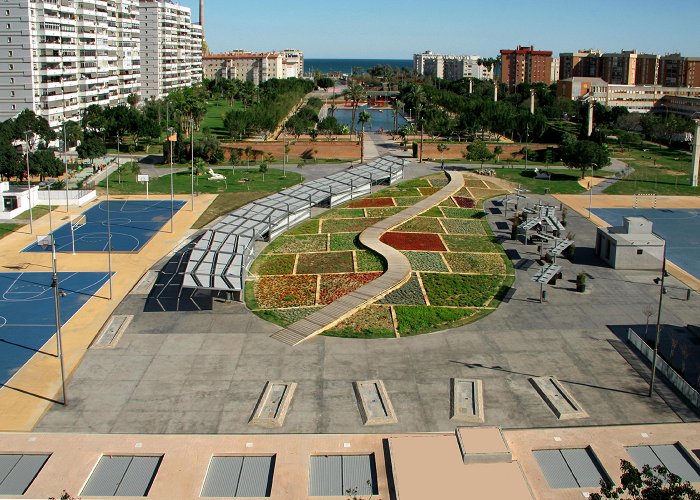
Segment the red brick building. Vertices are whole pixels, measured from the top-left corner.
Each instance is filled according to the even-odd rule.
[[[552,51],[536,51],[533,46],[518,46],[517,50],[501,50],[501,82],[506,83],[511,90],[521,83],[535,83],[539,82],[550,84],[551,80]]]

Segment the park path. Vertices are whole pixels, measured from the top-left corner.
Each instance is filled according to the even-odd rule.
[[[464,184],[464,176],[459,172],[447,171],[450,182],[438,192],[399,213],[387,218],[364,230],[360,235],[360,243],[384,257],[387,263],[387,271],[375,280],[344,296],[304,319],[298,321],[275,333],[271,337],[284,343],[294,346],[331,328],[361,309],[373,303],[405,283],[411,277],[411,266],[404,254],[379,240],[382,234],[428,210],[461,189]]]

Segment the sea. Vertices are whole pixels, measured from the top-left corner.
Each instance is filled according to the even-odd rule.
[[[359,67],[366,71],[371,68],[378,65],[386,65],[397,68],[407,68],[411,69],[414,62],[410,59],[402,60],[404,59],[320,59],[308,58],[304,60],[304,69],[306,74],[312,74],[317,70],[323,74],[340,72],[346,74],[351,74],[353,68]]]

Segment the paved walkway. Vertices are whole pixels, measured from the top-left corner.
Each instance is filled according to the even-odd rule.
[[[451,181],[438,192],[401,212],[383,220],[360,233],[360,243],[384,257],[387,263],[387,270],[382,276],[303,319],[272,335],[273,338],[290,345],[296,345],[327,330],[361,309],[380,299],[393,290],[404,284],[411,277],[411,266],[404,254],[379,240],[384,233],[433,207],[462,188],[464,184],[464,176],[458,172],[446,172]]]
[[[363,146],[364,154],[364,158],[365,162],[380,156],[380,154],[371,134],[365,132],[364,137]]]

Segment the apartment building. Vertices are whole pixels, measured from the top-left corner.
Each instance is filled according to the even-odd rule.
[[[257,85],[274,78],[302,78],[304,70],[304,57],[302,51],[291,49],[280,52],[253,53],[240,50],[217,54],[211,54],[203,56],[203,69],[204,77],[208,79],[222,78],[249,81]]]
[[[431,51],[427,51],[413,56],[414,69],[417,74],[439,78],[447,80],[458,80],[464,78],[489,79],[493,79],[493,70],[479,64],[480,56],[474,55],[450,55],[436,54]]]
[[[550,74],[550,82],[553,83],[559,81],[560,77],[560,62],[559,58],[552,58]]]
[[[521,83],[535,83],[539,82],[549,84],[552,82],[552,51],[535,51],[533,46],[519,46],[514,50],[501,50],[501,82],[507,84],[511,90]]]
[[[597,77],[600,73],[600,57],[603,53],[597,50],[589,49],[576,52],[559,54],[559,78],[563,80],[575,77]]]
[[[124,102],[129,94],[139,92],[141,59],[139,37],[138,0],[6,0],[2,5],[4,35],[0,40],[0,121],[12,118],[24,109],[30,109],[47,119],[54,128],[66,120],[77,120],[82,110],[91,104],[112,105]]]
[[[202,78],[202,31],[201,26],[193,28],[190,9],[165,0],[148,0],[140,2],[139,17],[141,28],[141,51],[142,55],[141,76],[141,94],[144,99],[156,99],[164,97],[171,91],[197,83]]]

